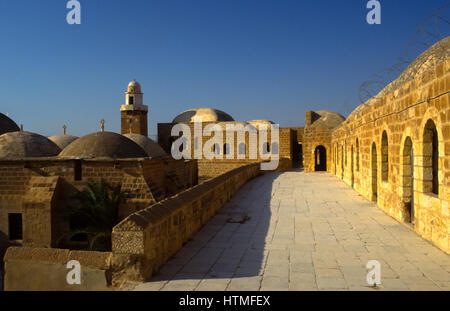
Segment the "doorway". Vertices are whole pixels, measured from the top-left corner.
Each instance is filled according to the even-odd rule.
[[[321,146],[317,146],[315,150],[315,171],[327,171],[327,160],[326,149],[324,146],[320,145]]]
[[[414,202],[414,151],[412,141],[410,137],[407,137],[404,144],[403,153],[403,169],[404,169],[402,178],[403,188],[403,199],[405,204],[406,214],[405,220],[410,223],[414,224],[415,217]]]

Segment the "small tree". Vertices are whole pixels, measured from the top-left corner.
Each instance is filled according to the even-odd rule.
[[[76,218],[78,222],[77,228],[72,228],[68,234],[68,238],[71,239],[76,235],[83,234],[87,235],[89,246],[89,250],[104,251],[110,251],[112,246],[111,243],[111,236],[113,227],[118,223],[118,212],[119,206],[123,199],[123,195],[120,184],[115,186],[108,184],[103,178],[96,182],[88,182],[84,190],[76,193],[73,198],[80,203],[75,207],[71,207],[68,212],[69,218]]]

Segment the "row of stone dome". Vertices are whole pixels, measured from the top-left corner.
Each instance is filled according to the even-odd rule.
[[[201,122],[236,122],[232,116],[225,112],[217,109],[211,108],[193,108],[195,109],[190,109],[183,112],[177,116],[173,119],[172,123],[187,123],[194,122],[196,118],[201,117]],[[268,120],[250,120],[252,121],[242,122],[256,126],[263,124],[269,125],[274,123]]]
[[[139,134],[130,134],[122,135],[111,132],[99,132],[90,134],[79,138],[68,135],[60,135],[48,138],[38,134],[27,132],[16,131],[0,135],[0,159],[19,159],[37,157],[52,157],[57,156],[63,158],[155,158],[168,156],[161,146],[149,138]]]

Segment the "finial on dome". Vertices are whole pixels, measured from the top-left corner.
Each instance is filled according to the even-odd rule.
[[[66,125],[63,125],[63,134],[66,135],[66,131],[67,127]]]
[[[104,132],[105,126],[105,120],[103,119],[100,121],[101,125],[101,131]]]

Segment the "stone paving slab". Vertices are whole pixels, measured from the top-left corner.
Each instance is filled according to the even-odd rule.
[[[151,281],[136,286],[135,290],[220,290],[244,291],[265,290],[353,290],[360,291],[393,290],[450,290],[450,256],[446,254],[416,234],[409,228],[390,217],[334,176],[327,174],[296,172],[266,174],[247,183],[192,240],[183,247],[161,270]],[[366,265],[369,260],[378,260],[381,265],[381,286],[376,290],[366,283]],[[231,224],[225,221],[231,217],[238,219],[247,215],[251,219],[243,224]]]

